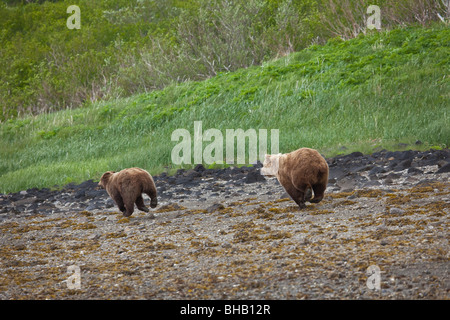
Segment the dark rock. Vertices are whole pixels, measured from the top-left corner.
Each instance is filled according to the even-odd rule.
[[[110,198],[106,201],[105,206],[105,208],[111,208],[115,206],[115,202]]]
[[[382,185],[381,184],[379,181],[375,180],[370,180],[372,181],[367,182],[362,186],[365,187],[370,187]]]
[[[336,158],[342,162],[346,163],[350,161],[363,156],[364,155],[360,152],[354,152],[349,154],[336,157]]]
[[[53,203],[44,203],[46,204],[39,205],[36,207],[34,207],[34,205],[30,206],[29,210],[33,206],[33,212],[38,213],[51,213],[58,209],[56,207]]]
[[[205,170],[204,166],[201,164],[197,164],[194,169],[194,171],[199,172],[204,172]]]
[[[178,169],[175,174],[176,176],[183,175],[185,171],[185,169]]]
[[[407,172],[409,174],[415,175],[416,174],[423,174],[423,171],[419,169],[414,167],[410,167]]]
[[[175,183],[178,185],[191,186],[195,183],[192,178],[188,177],[182,177],[184,176],[177,178]]]
[[[39,196],[34,199],[34,203],[41,203],[46,201],[47,199],[45,197]]]
[[[218,203],[214,203],[214,204],[210,206],[206,209],[208,213],[211,213],[217,210],[221,210],[225,208],[226,207],[222,204]]]
[[[76,187],[76,188],[81,189],[93,189],[97,187],[98,187],[98,183],[97,183],[92,180],[88,180],[83,182],[77,186]]]
[[[266,181],[265,177],[264,176],[260,174],[259,170],[255,171],[252,171],[248,172],[245,181],[245,183],[253,183],[261,181]]]
[[[353,158],[362,157],[363,155],[363,153],[359,152],[354,152],[349,155],[352,159]]]
[[[338,180],[343,178],[344,177],[348,174],[348,171],[345,169],[340,167],[336,167],[334,168],[329,170],[329,179],[334,179]]]
[[[450,172],[450,162],[444,165],[439,169],[435,172],[438,173],[440,173],[438,174],[443,173]]]
[[[93,202],[95,203],[91,203],[84,209],[87,211],[91,211],[97,209],[102,209],[104,208],[104,204],[100,202]]]
[[[167,177],[167,172],[164,172],[159,175],[154,177],[155,178],[156,177],[158,179],[163,179]]]
[[[32,198],[26,198],[15,201],[14,204],[16,206],[25,206],[35,202],[35,198],[34,197]]]
[[[354,167],[350,169],[351,174],[352,173],[355,173],[363,171],[366,171],[372,169],[373,165],[369,165],[371,164],[367,165],[363,165]]]
[[[257,163],[253,165],[253,168],[259,169],[263,167],[263,163],[262,163],[258,160],[257,159]]]
[[[393,170],[395,168],[399,165],[399,161],[398,161],[394,159],[395,160],[391,160],[388,166],[389,170]]]
[[[186,171],[184,174],[185,177],[188,177],[192,179],[199,177],[203,176],[202,175],[201,172],[197,171],[193,169]]]
[[[412,160],[411,159],[408,159],[401,161],[394,169],[395,172],[401,171],[406,169],[410,167],[411,167]]]
[[[386,169],[379,166],[376,166],[374,167],[370,170],[368,174],[371,175],[373,175],[381,173],[385,173],[386,171]]]
[[[446,160],[450,158],[450,153],[449,149],[445,149],[441,150],[436,150],[434,153],[435,157],[436,155],[437,160]]]
[[[437,162],[438,168],[440,168],[446,165],[448,163],[444,160],[440,160]]]
[[[389,179],[391,180],[400,178],[401,176],[398,174],[392,172],[390,173],[386,176],[385,175],[385,179]]]
[[[30,188],[32,189],[27,189],[26,192],[26,194],[35,195],[39,194],[40,192],[41,191],[37,188]]]
[[[63,187],[62,190],[64,192],[71,192],[77,188],[76,184],[72,182],[68,184]],[[39,190],[42,191],[42,190],[43,189]]]
[[[108,196],[106,190],[100,189],[102,190],[89,190],[85,192],[85,196],[87,199],[102,198]]]
[[[341,191],[346,192],[353,190],[358,187],[362,185],[364,182],[368,181],[367,178],[357,175],[349,175],[337,181],[336,184],[341,190]]]
[[[21,196],[20,193],[13,193],[11,194],[10,195],[9,200],[13,202],[17,201],[23,198],[22,194]]]
[[[80,190],[76,192],[74,196],[75,199],[80,199],[85,197],[85,190]]]
[[[394,159],[399,160],[413,159],[414,157],[418,152],[410,150],[406,150],[408,151],[401,151],[387,152],[385,157],[389,159],[389,158],[393,157]]]
[[[388,150],[382,149],[380,151],[380,147],[378,147],[373,150],[376,152],[372,153],[372,157],[377,158],[377,159],[385,156],[385,154],[387,151]]]

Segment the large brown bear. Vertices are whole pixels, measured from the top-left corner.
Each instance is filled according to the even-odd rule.
[[[126,218],[134,212],[134,204],[136,203],[138,209],[146,212],[150,211],[144,204],[142,193],[146,193],[151,199],[150,207],[155,208],[157,205],[157,192],[152,176],[146,171],[139,168],[130,168],[119,171],[121,172],[108,171],[103,174],[98,185],[104,188],[115,202]]]
[[[290,196],[301,208],[305,208],[305,201],[309,201],[313,203],[318,203],[323,199],[328,180],[329,167],[326,161],[316,150],[308,148],[302,148],[290,153],[284,154],[266,155],[261,174],[269,176],[276,176],[278,180]],[[311,188],[314,192],[314,198],[311,200]]]

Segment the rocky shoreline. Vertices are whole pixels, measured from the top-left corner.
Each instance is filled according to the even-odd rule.
[[[449,150],[432,150],[424,152],[414,151],[398,151],[394,152],[382,151],[369,155],[356,152],[343,156],[327,159],[330,169],[329,182],[327,191],[349,191],[359,188],[387,186],[404,182],[409,185],[422,181],[436,179],[433,175],[450,172],[450,163]],[[178,201],[193,198],[201,202],[214,197],[229,199],[231,195],[239,196],[243,194],[256,195],[255,191],[246,191],[245,186],[249,184],[265,182],[266,178],[260,174],[261,163],[253,167],[232,167],[224,169],[205,169],[202,165],[198,165],[192,170],[179,169],[175,175],[169,176],[165,173],[153,177],[157,186],[159,198],[163,201],[168,201],[172,199]],[[46,214],[68,212],[75,210],[85,210],[90,211],[114,208],[115,204],[105,191],[99,188],[96,181],[88,180],[78,185],[68,184],[60,190],[40,189],[35,188],[5,195],[0,194],[0,221],[18,214],[30,215],[35,214]],[[222,181],[221,186],[217,185],[216,181]],[[273,190],[267,190],[267,194],[271,194]]]
[[[330,169],[329,182],[324,201],[318,204],[310,204],[300,212],[275,179],[260,176],[260,166],[210,170],[198,164],[193,170],[179,170],[171,177],[164,173],[154,177],[158,192],[158,207],[147,214],[137,210],[130,218],[124,218],[104,190],[99,189],[96,182],[89,180],[78,185],[69,184],[59,190],[31,189],[9,194],[0,194],[0,261],[3,273],[0,283],[0,299],[305,299],[349,299],[370,298],[393,299],[441,299],[450,297],[449,222],[450,193],[448,179],[450,175],[450,151],[446,149],[424,151],[380,151],[367,156],[358,152],[327,159]],[[381,270],[381,290],[371,290],[367,284],[367,268],[374,265]],[[69,289],[67,268],[72,265],[80,267],[81,288]],[[148,207],[150,199],[143,197]]]

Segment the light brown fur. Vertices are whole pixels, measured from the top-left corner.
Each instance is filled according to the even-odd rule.
[[[148,213],[149,209],[144,204],[142,193],[147,194],[151,199],[150,207],[155,208],[157,205],[157,191],[152,177],[147,171],[139,168],[130,168],[119,171],[121,172],[108,171],[103,174],[98,185],[105,189],[126,217],[130,216],[134,211],[134,204],[136,204],[137,208]]]
[[[326,161],[316,150],[308,148],[302,148],[287,154],[266,155],[263,167],[261,170],[261,174],[276,176],[278,180],[292,199],[298,204],[300,208],[305,208],[305,200],[316,204],[323,199],[328,180],[329,169]],[[314,192],[314,198],[311,200],[311,188]]]

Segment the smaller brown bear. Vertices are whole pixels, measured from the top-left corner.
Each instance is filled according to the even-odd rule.
[[[316,150],[308,148],[301,148],[297,150],[286,154],[266,155],[261,174],[268,176],[276,176],[278,180],[292,199],[298,204],[301,209],[305,207],[305,200],[316,204],[323,199],[328,180],[328,176],[329,170],[328,165],[324,158]],[[314,192],[314,198],[310,199],[312,195],[311,188]]]
[[[142,193],[146,193],[151,199],[150,207],[155,208],[157,205],[157,191],[152,177],[147,171],[140,168],[129,168],[119,171],[121,172],[108,171],[103,174],[98,185],[104,188],[117,205],[125,217],[130,216],[134,211],[134,204],[136,203],[137,208],[148,213],[149,209],[144,204]]]

